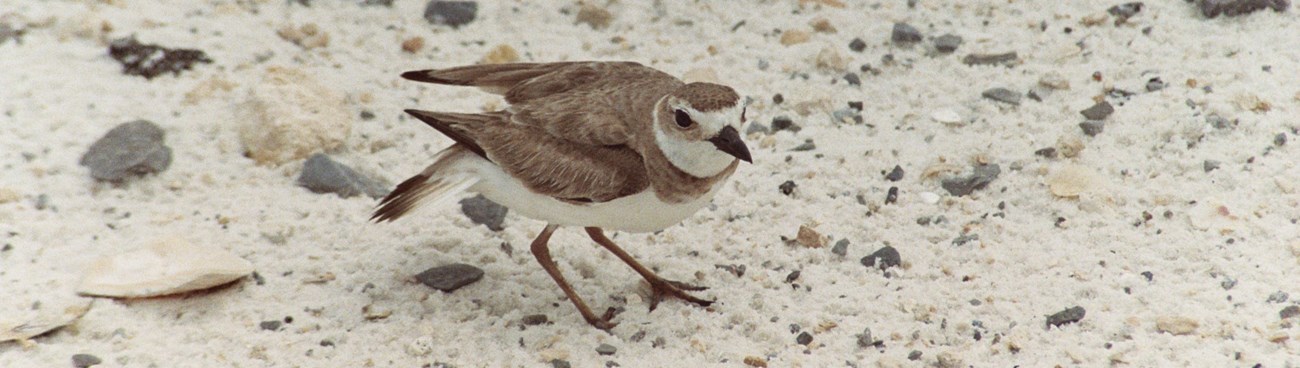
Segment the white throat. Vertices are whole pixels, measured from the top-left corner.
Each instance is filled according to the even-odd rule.
[[[736,158],[717,149],[715,145],[707,141],[688,141],[665,134],[657,124],[659,120],[659,108],[656,108],[653,113],[656,124],[654,131],[656,144],[673,166],[692,176],[700,178],[712,177],[720,173],[733,163]]]

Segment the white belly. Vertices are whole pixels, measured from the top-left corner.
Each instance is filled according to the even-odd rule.
[[[648,188],[643,192],[602,203],[572,204],[530,191],[520,182],[491,162],[475,157],[473,168],[480,180],[468,189],[478,193],[527,217],[562,226],[600,227],[604,229],[631,232],[649,232],[661,230],[678,223],[709,203],[724,181],[718,182],[709,192],[689,202],[673,204],[663,202]]]

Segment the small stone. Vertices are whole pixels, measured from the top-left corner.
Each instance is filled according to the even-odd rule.
[[[851,242],[847,239],[841,239],[835,243],[831,249],[831,252],[834,254],[842,257],[847,255],[847,249]]]
[[[947,109],[940,109],[942,110],[937,110],[931,113],[931,119],[937,122],[950,125],[961,124],[962,122],[961,116],[955,111]]]
[[[791,151],[799,152],[808,151],[814,150],[816,147],[815,142],[811,139],[806,139],[805,142],[791,149]]]
[[[889,188],[886,195],[885,204],[896,204],[899,192],[899,188],[895,186]]]
[[[430,287],[446,292],[451,292],[470,284],[478,281],[482,278],[484,274],[483,270],[473,266],[465,264],[450,264],[431,268],[415,276],[418,281]]]
[[[402,42],[401,45],[402,50],[408,53],[417,53],[423,49],[425,41],[423,37],[416,36],[407,39]],[[373,112],[371,115],[373,116]]]
[[[1203,15],[1208,18],[1214,18],[1221,14],[1227,16],[1235,16],[1248,14],[1257,11],[1270,8],[1277,12],[1282,12],[1288,9],[1290,5],[1290,0],[1197,0],[1197,5],[1200,9]]]
[[[787,179],[787,181],[779,185],[779,191],[783,194],[788,196],[792,194],[797,186],[793,181]]]
[[[1283,308],[1279,313],[1280,319],[1288,319],[1300,315],[1300,306],[1293,305]]]
[[[818,18],[809,23],[815,32],[822,33],[836,33],[837,29],[832,25],[828,19],[822,18]]]
[[[786,130],[793,132],[799,132],[802,128],[794,123],[792,119],[786,116],[778,116],[772,119],[771,126],[773,132],[777,132],[781,131]]]
[[[272,331],[276,331],[282,326],[282,322],[278,320],[269,320],[260,322],[259,327],[263,330]]]
[[[1097,120],[1088,120],[1079,124],[1079,126],[1084,134],[1090,137],[1094,137],[1104,131],[1105,122]]]
[[[291,42],[305,49],[313,49],[328,46],[329,42],[329,34],[320,29],[315,23],[308,23],[298,27],[287,25],[277,30],[277,35],[283,39]]]
[[[261,80],[249,93],[246,101],[238,106],[236,118],[240,140],[249,157],[263,165],[278,164],[307,158],[313,154],[340,147],[350,134],[352,123],[354,119],[342,94],[316,81],[312,75],[303,70],[279,67],[269,67]]]
[[[1286,302],[1289,298],[1289,294],[1283,291],[1278,291],[1272,294],[1267,297],[1266,302],[1271,303],[1281,303]]]
[[[1179,316],[1163,316],[1156,319],[1156,328],[1158,332],[1168,333],[1175,335],[1187,335],[1193,333],[1199,327],[1199,323],[1195,320],[1190,318]]]
[[[76,354],[72,356],[72,362],[74,367],[79,368],[85,368],[101,364],[102,360],[98,357],[94,355],[81,353],[83,354]]]
[[[860,77],[855,73],[846,73],[843,78],[847,83],[851,85],[856,86],[860,85],[861,83]]]
[[[1107,9],[1108,13],[1118,18],[1117,23],[1122,23],[1142,10],[1144,4],[1141,2],[1130,2],[1113,6]]]
[[[478,6],[477,2],[473,1],[443,1],[435,0],[428,3],[423,17],[429,22],[433,24],[450,26],[454,28],[458,28],[475,20],[477,14]]]
[[[595,30],[601,30],[607,28],[613,19],[613,15],[605,8],[589,4],[583,4],[577,14],[575,24],[586,24]]]
[[[394,0],[363,0],[360,5],[367,6],[383,6],[391,8]]]
[[[954,246],[961,246],[966,244],[970,242],[979,240],[978,234],[962,234],[952,240],[951,244]]]
[[[533,314],[524,316],[521,320],[522,323],[527,326],[539,325],[549,323],[548,315],[543,314]]]
[[[1074,307],[1071,307],[1047,317],[1046,322],[1048,326],[1052,326],[1059,327],[1065,324],[1075,323],[1081,320],[1085,317],[1086,313],[1085,309],[1079,305]]]
[[[923,354],[920,350],[914,350],[910,352],[909,353],[907,357],[908,360],[915,361],[920,360]]]
[[[849,108],[857,111],[860,112],[864,109],[864,103],[861,101],[848,101],[847,104]]]
[[[343,198],[347,198],[362,194],[375,198],[380,198],[387,194],[386,185],[375,180],[369,178],[342,164],[335,161],[323,153],[317,153],[309,158],[304,164],[302,171],[297,180],[297,184],[310,190],[315,193],[334,193]]]
[[[163,143],[165,132],[151,121],[138,120],[116,126],[95,142],[81,158],[78,164],[88,167],[93,178],[103,181],[119,182],[130,176],[161,172],[169,167],[172,159],[172,150]]]
[[[1046,147],[1048,148],[1043,148],[1035,151],[1034,154],[1038,156],[1047,158],[1051,159],[1055,159],[1057,156],[1057,152],[1056,148],[1052,147]]]
[[[1019,105],[1021,97],[1019,93],[1003,88],[998,87],[989,89],[982,92],[982,96],[989,99],[1014,105]]]
[[[866,48],[867,44],[860,38],[854,38],[849,44],[850,50],[856,52],[862,52]]]
[[[981,65],[996,65],[994,64],[1011,65],[1018,61],[1018,54],[1014,51],[1012,52],[993,54],[970,54],[962,58],[963,63],[970,66]]]
[[[1112,105],[1108,101],[1103,101],[1097,103],[1090,107],[1079,112],[1085,117],[1090,120],[1103,120],[1113,113],[1115,111]]]
[[[151,44],[141,44],[133,36],[115,40],[110,44],[109,55],[123,65],[123,74],[140,76],[150,79],[169,72],[175,75],[179,75],[181,71],[190,70],[195,63],[211,63],[212,61],[203,51],[195,49],[173,49]]]
[[[1154,278],[1154,273],[1150,271],[1144,271],[1140,273],[1148,282],[1152,282]]]
[[[768,134],[771,132],[770,128],[766,125],[762,123],[756,122],[752,122],[746,129],[745,134],[750,135],[756,133],[760,133],[764,135]]]
[[[460,202],[462,212],[474,223],[483,225],[494,231],[500,231],[504,229],[503,225],[504,219],[508,212],[508,208],[494,202],[480,194],[473,197],[463,199]]]
[[[945,34],[933,40],[935,49],[941,53],[953,53],[963,42],[962,37],[951,34]]]
[[[554,359],[550,361],[552,368],[571,368],[571,364],[567,361],[559,359]]]
[[[782,94],[778,93],[774,95],[773,95],[772,99],[773,103],[778,105],[783,103],[784,102],[784,98]]]
[[[822,70],[830,72],[838,72],[846,70],[848,66],[849,59],[843,56],[836,48],[827,47],[819,51],[815,58],[815,66]]]
[[[1056,90],[1066,90],[1070,88],[1069,82],[1065,77],[1055,71],[1044,74],[1038,81],[1038,85]]]
[[[786,275],[785,282],[786,283],[792,283],[796,281],[797,281],[801,274],[801,270],[795,270]]]
[[[813,340],[813,336],[805,330],[799,334],[796,338],[796,343],[807,346],[811,344]]]
[[[892,182],[896,182],[902,179],[905,174],[903,168],[897,164],[889,173],[885,175],[885,179]]]
[[[1233,122],[1219,115],[1215,114],[1212,114],[1206,117],[1206,122],[1216,129],[1229,129],[1233,127]]]
[[[211,246],[198,246],[177,238],[162,238],[143,248],[100,258],[87,269],[77,290],[78,294],[87,295],[126,298],[148,297],[172,294],[204,289],[231,282],[253,273],[253,264],[227,251]]]
[[[784,46],[788,46],[805,43],[811,39],[811,34],[807,31],[797,30],[789,30],[782,32],[779,42]]]
[[[857,334],[857,343],[860,348],[865,348],[877,345],[878,341],[874,340],[870,328],[865,328],[861,334]]]
[[[1220,286],[1225,290],[1230,290],[1237,285],[1237,280],[1231,277],[1225,276],[1223,281],[1221,281]]]
[[[901,265],[901,255],[896,249],[891,246],[886,246],[864,257],[860,260],[861,264],[867,267],[875,267],[883,270],[891,267],[895,267]]]
[[[1145,85],[1145,89],[1149,92],[1153,92],[1158,91],[1163,89],[1167,86],[1166,83],[1159,78],[1156,77],[1149,79]]]
[[[615,354],[617,350],[617,348],[609,344],[602,343],[595,348],[596,352],[600,355],[607,356]]]
[[[918,42],[922,40],[922,35],[918,29],[906,23],[895,23],[892,29],[891,37],[891,41],[896,44],[906,44]]]
[[[825,246],[828,239],[808,225],[801,225],[798,230],[796,240],[802,246],[810,248],[821,248]]]
[[[1000,166],[996,164],[986,164],[975,166],[973,174],[966,176],[949,178],[942,181],[940,185],[952,195],[957,196],[964,196],[969,194],[976,190],[982,189],[995,179],[1000,175]]]
[[[752,356],[747,356],[743,359],[743,363],[751,367],[764,368],[768,367],[766,360],[760,357]]]
[[[1205,160],[1202,165],[1205,172],[1210,172],[1217,169],[1221,167],[1221,162],[1214,160]]]
[[[1286,133],[1279,133],[1274,137],[1273,142],[1274,146],[1279,147],[1285,146],[1287,142],[1288,138]]]

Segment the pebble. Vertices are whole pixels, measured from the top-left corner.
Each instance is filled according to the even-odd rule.
[[[388,193],[386,185],[363,175],[348,167],[331,159],[327,154],[318,153],[307,159],[297,180],[297,184],[310,190],[315,193],[334,193],[344,198],[365,194],[373,198],[380,198]]]
[[[796,343],[807,346],[811,344],[813,340],[813,336],[806,331],[805,331],[796,336]]]
[[[76,354],[72,356],[72,363],[74,367],[79,368],[85,368],[101,364],[102,360],[98,357],[94,355],[81,353],[82,354]]]
[[[895,186],[888,188],[887,195],[885,200],[885,204],[896,204],[899,192],[899,188]]]
[[[918,194],[918,198],[919,197],[923,203],[930,204],[934,204],[938,203],[941,198],[938,194],[931,192],[925,191],[927,192],[922,192]]]
[[[508,212],[508,208],[494,202],[480,194],[473,197],[462,199],[460,202],[462,212],[474,223],[483,225],[494,231],[500,231],[504,229],[503,224],[505,216]]]
[[[425,42],[423,37],[416,36],[404,40],[401,44],[401,49],[406,52],[414,54],[418,52],[423,49]],[[373,113],[370,113],[370,118],[366,118],[364,115],[362,116],[363,120],[368,120],[373,119]],[[364,114],[369,112],[363,111],[363,115]]]
[[[845,57],[838,51],[835,48],[827,47],[819,51],[815,58],[815,66],[820,69],[831,72],[837,72],[847,70],[849,59]]]
[[[607,28],[613,19],[613,15],[605,8],[589,4],[583,4],[580,8],[576,16],[575,24],[586,24],[595,30],[601,30]]]
[[[811,33],[801,30],[793,29],[795,30],[787,30],[782,33],[779,42],[785,46],[789,46],[804,43],[811,39]]]
[[[415,276],[418,281],[430,287],[446,292],[451,292],[470,284],[479,281],[484,275],[483,270],[473,266],[465,264],[449,264],[428,269]]]
[[[481,60],[481,64],[499,64],[516,62],[520,60],[520,56],[514,48],[505,44],[501,44],[490,50]]]
[[[1079,111],[1086,118],[1090,120],[1104,120],[1115,111],[1112,105],[1106,101],[1101,101],[1086,109]]]
[[[891,246],[886,246],[864,257],[860,260],[861,264],[867,267],[875,267],[883,270],[891,267],[895,267],[901,265],[901,255],[896,249]]]
[[[892,29],[891,38],[891,42],[898,44],[905,44],[918,42],[922,40],[922,35],[918,29],[906,23],[895,23]]]
[[[969,194],[976,190],[983,189],[1000,175],[1000,166],[996,164],[975,165],[974,171],[971,175],[944,179],[940,185],[952,195],[957,196],[964,196]]]
[[[261,80],[249,93],[246,101],[239,106],[237,115],[239,138],[248,156],[261,165],[277,164],[304,159],[315,153],[340,147],[350,134],[353,118],[348,108],[349,104],[340,93],[317,82],[311,74],[299,69],[280,67],[269,67]]]
[[[1214,160],[1205,160],[1202,166],[1204,171],[1209,172],[1217,169],[1221,167],[1221,162]]]
[[[768,367],[766,360],[760,357],[752,356],[747,356],[743,359],[743,363],[751,367],[764,368]]]
[[[791,132],[799,132],[802,128],[794,123],[792,119],[786,116],[778,116],[773,118],[771,125],[773,132],[777,132],[787,130]]]
[[[931,119],[937,122],[950,125],[958,124],[962,122],[961,116],[955,111],[947,109],[933,111],[930,115]]]
[[[1074,307],[1071,307],[1051,315],[1047,317],[1046,322],[1048,326],[1054,326],[1059,327],[1065,324],[1075,323],[1081,320],[1085,317],[1086,313],[1085,309],[1079,305]]]
[[[1237,280],[1231,277],[1225,276],[1223,281],[1220,282],[1221,287],[1225,290],[1230,290],[1237,285]]]
[[[1018,59],[1018,54],[1014,51],[1012,52],[993,54],[970,54],[962,58],[963,63],[970,66],[981,65],[993,65],[998,64],[1009,65],[1015,63]]]
[[[850,72],[845,74],[843,78],[848,84],[855,86],[861,85],[861,80],[859,76],[855,73]]]
[[[77,290],[80,294],[98,296],[126,298],[148,297],[173,294],[204,289],[232,282],[252,273],[254,269],[250,262],[215,246],[198,246],[178,238],[161,238],[143,248],[103,257],[94,262],[86,271]]]
[[[952,240],[951,244],[954,246],[961,246],[973,241],[979,240],[978,234],[962,234]]]
[[[915,361],[920,360],[923,354],[920,350],[914,350],[908,353],[907,359],[910,360]]]
[[[1034,153],[1035,155],[1051,159],[1055,159],[1057,156],[1057,152],[1056,148],[1052,147],[1046,147],[1048,148],[1043,148],[1035,151]]]
[[[814,150],[816,147],[815,142],[811,139],[806,139],[805,142],[791,149],[791,151],[799,152],[808,151]]]
[[[617,349],[616,347],[609,344],[602,343],[595,348],[596,352],[601,355],[607,356],[612,355],[616,353]]]
[[[856,52],[862,52],[866,48],[867,44],[860,38],[854,38],[849,44],[850,50]]]
[[[841,239],[832,246],[831,251],[834,254],[842,257],[847,255],[847,249],[851,242],[847,239]]]
[[[1300,315],[1300,306],[1292,305],[1284,308],[1279,312],[1279,317],[1282,319],[1288,319]]]
[[[760,133],[765,135],[770,133],[771,129],[766,125],[762,123],[758,122],[752,122],[746,129],[746,135],[750,135],[756,133]]]
[[[478,4],[474,1],[441,1],[435,0],[428,3],[424,13],[424,18],[429,22],[433,24],[450,26],[454,28],[458,28],[475,20],[478,9]]]
[[[933,40],[935,49],[941,53],[953,53],[963,42],[962,37],[951,34],[945,34]]]
[[[859,124],[863,122],[860,109],[855,109],[851,107],[847,108],[839,109],[832,112],[832,118],[837,123],[850,123]]]
[[[367,6],[385,6],[391,8],[394,0],[364,0],[360,5]]]
[[[1104,131],[1105,122],[1098,120],[1088,120],[1079,124],[1080,128],[1084,134],[1090,137],[1094,137]]]
[[[989,89],[982,92],[982,96],[989,99],[1014,105],[1019,105],[1020,103],[1021,95],[1005,88],[998,87]]]
[[[1156,319],[1156,329],[1160,332],[1176,335],[1187,335],[1193,333],[1199,327],[1199,323],[1195,320],[1190,318],[1178,316],[1163,316]]]
[[[857,339],[857,343],[859,347],[864,348],[881,345],[882,341],[876,340],[874,339],[870,328],[864,328],[863,332],[856,335]]]
[[[282,322],[278,320],[269,320],[260,322],[259,327],[263,330],[272,331],[276,331],[282,326]]]
[[[903,168],[897,164],[890,172],[885,175],[885,179],[892,182],[896,182],[902,179],[905,174]]]
[[[145,120],[138,120],[116,126],[95,142],[81,158],[79,164],[89,168],[91,176],[97,180],[117,182],[130,176],[161,172],[169,167],[172,159],[172,150],[164,144],[164,131],[152,122]]]
[[[1286,302],[1289,298],[1289,294],[1283,291],[1277,291],[1267,297],[1266,302],[1271,303],[1281,303]]]
[[[1221,14],[1227,16],[1235,16],[1247,14],[1260,10],[1270,8],[1278,12],[1282,12],[1288,9],[1290,5],[1290,0],[1197,0],[1197,5],[1200,9],[1203,15],[1208,18],[1214,18]]]
[[[1274,146],[1279,147],[1285,146],[1287,142],[1288,138],[1286,133],[1279,133],[1274,137],[1273,142]]]
[[[549,323],[549,319],[547,315],[543,314],[533,314],[531,315],[527,315],[522,318],[521,321],[523,324],[528,326],[539,325]]]
[[[810,226],[805,224],[800,226],[797,232],[796,241],[802,246],[810,248],[821,248],[825,246],[828,239]]]
[[[787,179],[787,181],[779,185],[779,191],[783,194],[788,196],[792,194],[797,186],[793,181]]]
[[[1165,88],[1168,85],[1158,77],[1150,78],[1145,85],[1145,89],[1149,92],[1153,92],[1161,90]]]
[[[1122,23],[1142,10],[1144,4],[1141,2],[1131,2],[1115,5],[1107,9],[1108,13],[1118,18],[1117,23]]]
[[[1045,74],[1038,80],[1038,85],[1056,90],[1066,90],[1070,88],[1069,81],[1064,76],[1057,72],[1053,71]]]
[[[151,44],[141,44],[133,36],[114,40],[109,47],[109,55],[123,65],[123,74],[140,76],[150,79],[169,72],[175,75],[179,75],[181,71],[190,70],[196,63],[211,63],[212,61],[203,51],[195,49],[173,49]]]
[[[554,359],[550,361],[552,368],[571,368],[571,364],[567,361],[559,359]]]

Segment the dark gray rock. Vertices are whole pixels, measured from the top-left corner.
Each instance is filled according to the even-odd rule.
[[[1085,135],[1093,137],[1103,132],[1105,124],[1103,121],[1095,120],[1088,120],[1084,122],[1079,124],[1079,126]]]
[[[1207,124],[1208,123],[1215,128],[1221,130],[1234,128],[1235,122],[1216,114],[1211,114],[1206,117]]]
[[[533,314],[522,317],[521,321],[524,325],[528,326],[539,325],[549,323],[549,319],[547,315],[543,314]]]
[[[1273,142],[1274,146],[1278,147],[1282,147],[1286,144],[1288,139],[1286,133],[1278,133],[1274,138]]]
[[[1080,111],[1081,114],[1090,120],[1104,120],[1115,111],[1112,105],[1106,101],[1101,101],[1086,109]]]
[[[851,85],[856,86],[861,85],[861,80],[859,76],[855,73],[846,73],[843,77],[844,80]]]
[[[1086,312],[1084,308],[1080,306],[1074,306],[1066,309],[1060,312],[1051,315],[1047,317],[1046,322],[1048,326],[1054,326],[1058,327],[1065,324],[1075,323],[1083,319],[1086,314]]]
[[[1127,3],[1115,5],[1107,9],[1108,13],[1118,18],[1116,22],[1121,23],[1125,22],[1129,18],[1140,12],[1145,5],[1141,2],[1131,2]]]
[[[150,79],[169,72],[177,76],[182,71],[191,69],[194,64],[201,63],[211,63],[212,61],[203,51],[195,49],[174,49],[152,44],[141,44],[133,36],[112,41],[109,47],[109,55],[123,65],[123,74],[140,76]]]
[[[1224,290],[1230,290],[1237,285],[1237,280],[1228,276],[1224,276],[1224,280],[1220,284]]]
[[[278,320],[269,320],[260,322],[259,326],[262,330],[273,331],[277,331],[282,326],[282,322]]]
[[[912,26],[906,23],[895,23],[892,30],[891,37],[891,42],[898,44],[909,44],[921,41],[923,37],[919,30]]]
[[[905,174],[903,169],[897,164],[889,173],[885,175],[885,179],[892,182],[896,182],[902,179]]]
[[[415,276],[418,281],[430,287],[446,292],[451,292],[469,284],[479,281],[483,277],[484,273],[481,269],[467,264],[451,264],[442,266],[431,268]]]
[[[1221,14],[1225,16],[1235,16],[1242,15],[1265,9],[1272,9],[1278,12],[1286,11],[1290,5],[1290,0],[1197,0],[1197,5],[1200,9],[1203,15],[1208,18],[1215,18]]]
[[[596,352],[600,355],[608,356],[616,353],[617,348],[609,344],[602,343],[595,348]]]
[[[862,52],[867,45],[861,38],[854,38],[849,44],[850,49],[855,52]]]
[[[974,172],[970,175],[950,178],[942,180],[941,186],[951,194],[955,196],[963,196],[972,193],[973,191],[985,188],[991,182],[1000,175],[1000,166],[996,164],[986,164],[974,167]]]
[[[552,367],[553,368],[571,368],[571,364],[567,361],[559,359],[554,359],[550,362]]]
[[[896,249],[891,246],[886,246],[864,257],[860,261],[864,266],[878,268],[883,270],[891,267],[895,267],[901,265],[901,255]]]
[[[1007,52],[1009,53],[991,54],[969,54],[962,59],[962,62],[967,65],[991,65],[1000,64],[1007,65],[1014,64],[1018,59],[1018,54],[1015,52]]]
[[[94,355],[81,353],[83,354],[76,354],[72,356],[72,362],[74,367],[79,368],[85,368],[101,364],[102,360],[98,357]]]
[[[1266,302],[1271,303],[1281,303],[1286,302],[1289,298],[1289,294],[1283,291],[1277,291],[1269,296],[1266,300]]]
[[[923,355],[924,354],[920,351],[918,350],[914,350],[908,353],[907,359],[912,361],[916,361],[921,359]]]
[[[79,160],[80,165],[88,167],[93,178],[103,181],[120,181],[130,176],[160,172],[168,168],[172,159],[172,150],[164,144],[164,131],[153,123],[145,120],[138,120],[119,125],[108,132],[101,138],[91,145],[87,152]]]
[[[490,200],[480,194],[473,197],[467,198],[460,201],[461,209],[463,213],[475,223],[483,225],[494,231],[500,231],[504,229],[503,224],[505,217],[509,209]]]
[[[778,116],[772,119],[771,126],[773,132],[778,132],[783,130],[787,130],[793,132],[799,132],[801,129],[801,127],[794,123],[792,119],[786,116]]]
[[[779,185],[779,189],[782,194],[787,195],[791,195],[797,186],[797,184],[790,180],[787,181]]]
[[[1149,79],[1144,88],[1149,92],[1153,92],[1161,90],[1166,88],[1167,84],[1162,80],[1158,77],[1154,77]]]
[[[791,149],[791,151],[799,152],[808,151],[814,150],[816,147],[815,142],[811,139],[806,139],[805,142]]]
[[[1219,161],[1213,160],[1205,160],[1203,163],[1203,169],[1206,173],[1220,168],[1221,164]]]
[[[445,25],[458,28],[475,20],[477,14],[478,6],[477,2],[473,1],[439,1],[435,0],[428,3],[423,17],[432,24]]]
[[[367,177],[344,165],[335,161],[327,155],[322,153],[317,153],[307,159],[297,180],[297,184],[316,193],[333,193],[345,198],[363,194],[367,195],[373,198],[380,198],[387,194],[387,186],[383,183]]]
[[[839,109],[832,112],[832,117],[835,123],[851,123],[860,124],[864,121],[861,115],[861,110],[850,107],[847,108]]]
[[[888,189],[885,201],[885,204],[896,204],[899,193],[899,187],[893,186]]]
[[[1048,148],[1043,148],[1035,151],[1034,153],[1035,155],[1051,159],[1055,159],[1058,154],[1057,150],[1053,147],[1046,147]]]
[[[996,88],[992,88],[984,91],[981,95],[985,98],[1014,105],[1019,105],[1021,97],[1019,93],[1003,88],[1000,87]]]
[[[804,331],[797,335],[796,340],[797,343],[807,346],[811,344],[813,340],[813,336],[808,332]]]
[[[1283,308],[1279,313],[1280,319],[1288,319],[1300,315],[1300,306],[1293,305]]]
[[[963,234],[953,239],[954,240],[950,243],[954,246],[961,246],[973,241],[979,240],[978,234]]]
[[[946,34],[934,39],[934,46],[937,51],[941,53],[952,53],[963,43],[963,39],[959,36],[951,34]]]
[[[834,254],[842,257],[847,255],[847,249],[851,242],[847,239],[841,239],[832,246],[831,251]]]

